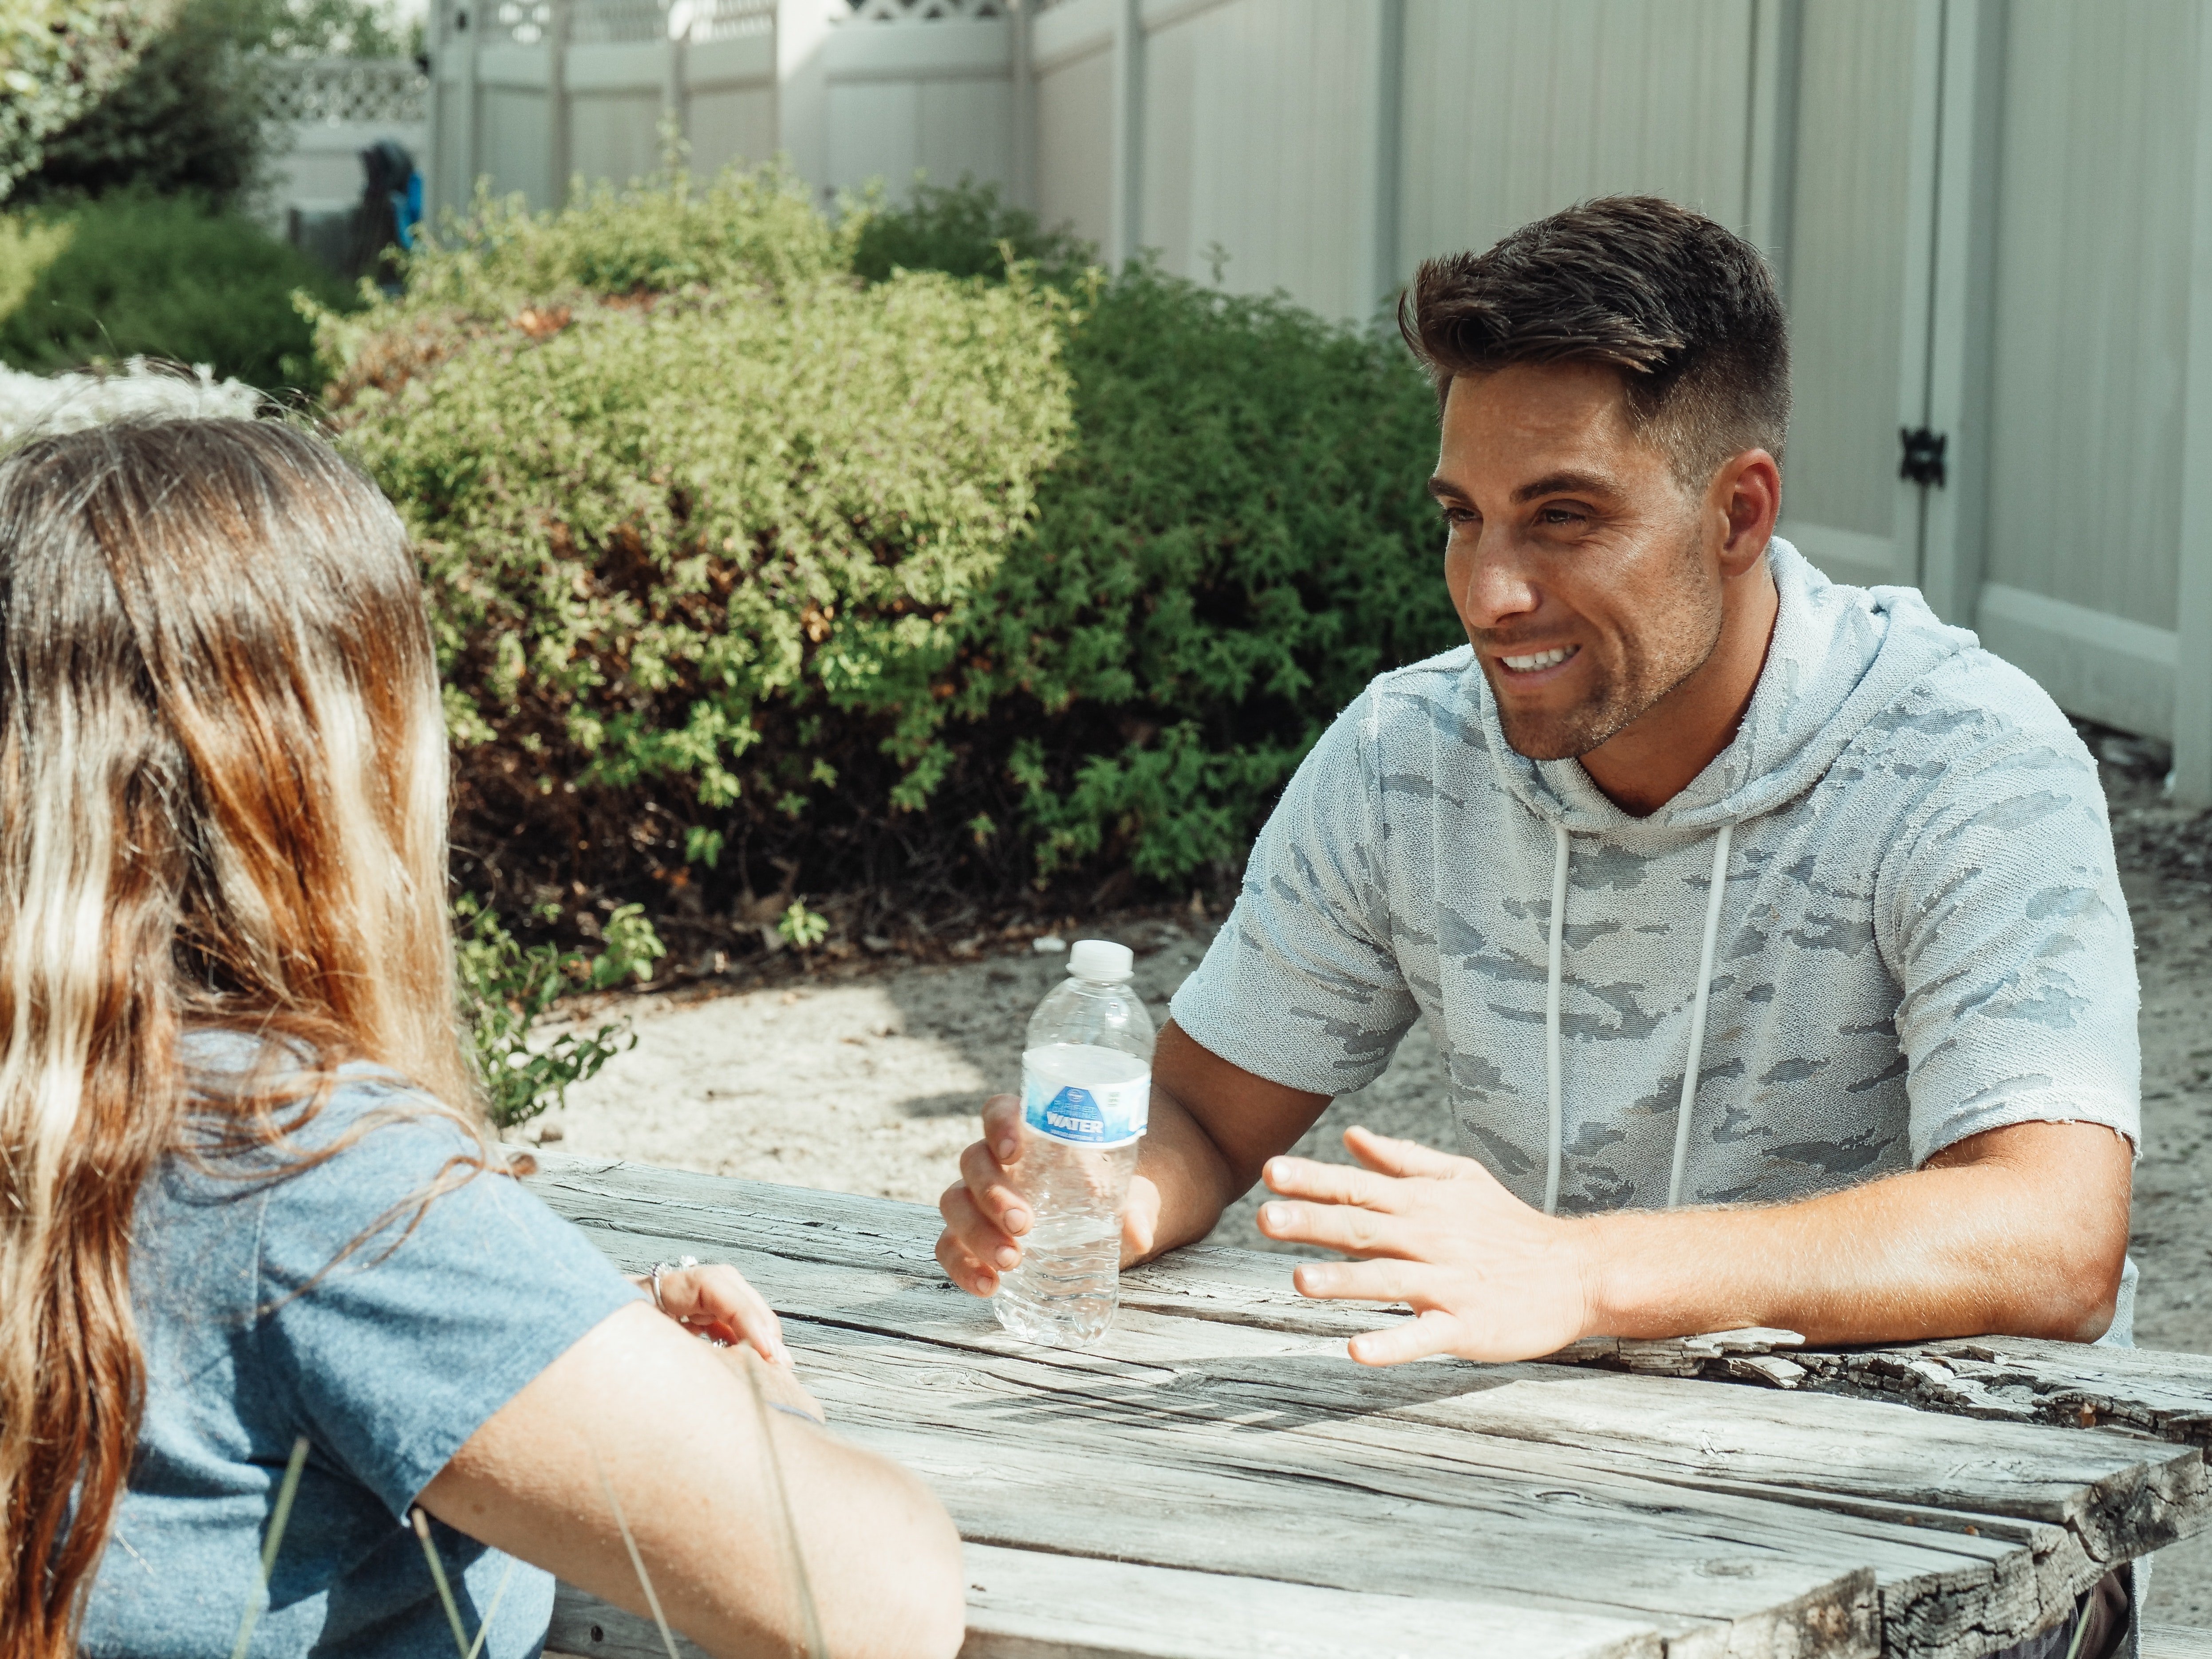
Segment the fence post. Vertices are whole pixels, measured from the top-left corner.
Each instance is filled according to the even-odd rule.
[[[1142,234],[1142,166],[1144,111],[1144,39],[1141,0],[1117,0],[1113,44],[1109,260],[1116,268],[1138,253]]]
[[[1033,0],[1012,0],[1010,73],[1012,100],[1011,112],[1012,142],[1010,195],[1015,205],[1036,212],[1036,94],[1031,53]]]
[[[2173,719],[2173,792],[2178,799],[2190,805],[2212,805],[2212,0],[2198,6],[2195,154],[2181,472],[2182,497],[2179,542],[2178,644]]]
[[[447,31],[447,0],[434,0],[424,23],[425,47],[429,61],[424,118],[425,153],[417,158],[418,172],[423,182],[425,221],[434,227],[444,192],[443,164],[447,153],[444,110],[443,71],[446,60],[445,42]]]
[[[1927,489],[1919,584],[1931,608],[1947,623],[1972,627],[1982,586],[1987,520],[1996,221],[2005,10],[1998,0],[1947,0],[1943,21],[1935,258],[1928,338],[1927,424],[1948,437],[1945,483]]]
[[[449,209],[465,213],[473,197],[477,171],[478,142],[477,102],[477,58],[473,8],[459,0],[440,0],[431,35],[430,158],[426,174],[431,186],[427,207],[434,225],[436,216]],[[445,110],[446,89],[450,84],[453,105],[449,118]],[[446,161],[449,149],[454,159],[450,167]]]
[[[664,91],[665,119],[672,124],[681,149],[684,172],[690,170],[690,143],[691,128],[688,76],[688,50],[690,43],[690,26],[665,42],[665,75]]]
[[[1374,171],[1371,184],[1370,267],[1363,302],[1369,310],[1394,294],[1405,274],[1401,270],[1400,193],[1402,153],[1402,119],[1405,41],[1405,0],[1380,0],[1377,7],[1374,94]]]
[[[827,0],[776,0],[775,20],[776,145],[799,178],[812,184],[818,201],[829,198],[829,146],[828,76],[823,59],[830,28]]]
[[[548,206],[557,211],[567,204],[572,166],[571,125],[566,75],[568,46],[573,34],[573,12],[575,0],[552,0],[548,26],[548,63],[546,88],[549,137],[548,166],[550,175]]]
[[[1754,9],[1751,121],[1747,149],[1743,233],[1765,256],[1786,301],[1789,291],[1789,258],[1794,204],[1802,0],[1759,0]]]

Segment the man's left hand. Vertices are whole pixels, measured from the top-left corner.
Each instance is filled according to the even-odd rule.
[[[1443,1354],[1483,1361],[1510,1361],[1552,1354],[1587,1334],[1596,1298],[1587,1224],[1545,1215],[1513,1196],[1478,1162],[1354,1127],[1343,1139],[1362,1169],[1279,1156],[1267,1162],[1263,1179],[1280,1198],[1261,1206],[1260,1228],[1270,1238],[1321,1245],[1365,1260],[1302,1265],[1293,1276],[1296,1287],[1309,1297],[1405,1302],[1418,1317],[1352,1339],[1350,1357],[1364,1364],[1385,1365]]]

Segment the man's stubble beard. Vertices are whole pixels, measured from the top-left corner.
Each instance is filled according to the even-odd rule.
[[[1531,760],[1576,759],[1605,744],[1680,686],[1708,662],[1721,639],[1723,614],[1717,582],[1705,580],[1693,530],[1664,586],[1674,600],[1667,617],[1655,620],[1626,641],[1626,659],[1618,672],[1592,660],[1596,677],[1589,695],[1578,704],[1558,714],[1516,714],[1501,694],[1487,654],[1477,652],[1492,690],[1504,737],[1513,750]]]

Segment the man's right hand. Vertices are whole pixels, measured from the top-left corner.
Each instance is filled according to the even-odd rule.
[[[1153,1063],[1150,1118],[1124,1211],[1121,1265],[1125,1267],[1207,1234],[1228,1203],[1253,1182],[1267,1157],[1286,1151],[1317,1120],[1329,1097],[1297,1091],[1257,1077],[1204,1049],[1170,1019],[1161,1029]],[[982,1109],[983,1139],[968,1147],[960,1158],[961,1181],[945,1191],[939,1204],[945,1223],[935,1255],[953,1284],[981,1297],[994,1295],[1006,1272],[1018,1263],[1033,1218],[1020,1194],[1023,1137],[1018,1097],[1006,1093],[988,1099]],[[1188,1103],[1205,1103],[1203,1122]]]
[[[1004,1094],[988,1098],[982,1109],[983,1139],[966,1147],[960,1159],[961,1181],[946,1189],[939,1204],[946,1225],[936,1246],[936,1255],[953,1285],[986,1298],[996,1292],[1001,1274],[1020,1261],[1020,1238],[1031,1226],[1031,1215],[1018,1188],[1021,1139],[1020,1100],[1016,1095]]]

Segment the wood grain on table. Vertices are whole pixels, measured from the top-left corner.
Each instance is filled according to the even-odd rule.
[[[531,1187],[631,1272],[684,1253],[734,1262],[778,1310],[797,1361],[842,1435],[900,1460],[932,1484],[968,1540],[971,1659],[1121,1655],[1512,1654],[1517,1656],[1891,1656],[1974,1659],[2053,1624],[2109,1568],[2212,1523],[2202,1445],[2212,1434],[2212,1359],[1995,1339],[1828,1354],[1797,1352],[1781,1333],[1726,1342],[1583,1344],[1556,1362],[1487,1366],[1444,1360],[1372,1371],[1343,1356],[1344,1337],[1397,1316],[1297,1297],[1284,1258],[1200,1245],[1126,1274],[1117,1326],[1093,1351],[1036,1348],[1005,1335],[985,1305],[948,1285],[933,1257],[939,1218],[927,1206],[542,1153]],[[587,1655],[663,1651],[652,1626],[564,1590],[551,1646]]]

